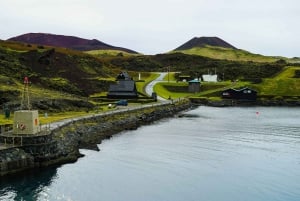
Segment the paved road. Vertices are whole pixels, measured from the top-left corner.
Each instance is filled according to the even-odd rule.
[[[159,82],[163,82],[163,78],[167,75],[167,72],[163,72],[158,74],[160,74],[160,76],[159,77],[148,84],[145,88],[145,91],[150,97],[154,91],[153,89],[155,84]],[[167,100],[159,96],[157,96],[157,99],[161,101],[165,101]]]
[[[166,101],[162,102],[153,104],[129,107],[120,108],[113,110],[100,113],[87,115],[83,116],[66,119],[61,120],[56,122],[53,122],[47,125],[43,125],[42,128],[43,129],[49,128],[47,129],[52,130],[61,127],[69,123],[78,121],[84,119],[88,119],[94,117],[103,116],[113,114],[120,113],[128,111],[136,110],[160,105],[167,105],[171,103],[171,101],[162,99]]]

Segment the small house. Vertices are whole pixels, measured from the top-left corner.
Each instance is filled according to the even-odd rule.
[[[131,99],[137,98],[138,96],[136,85],[134,80],[129,76],[127,72],[121,72],[117,77],[117,83],[115,84],[111,84],[109,88],[109,91],[107,95],[108,98],[122,99],[126,98]]]
[[[254,90],[247,87],[240,89],[232,89],[232,88],[224,90],[222,93],[222,98],[227,99],[245,100],[250,101],[255,101],[257,97],[257,91]]]
[[[188,82],[189,86],[188,87],[188,91],[191,93],[196,93],[200,92],[200,81],[197,79],[193,79],[195,80],[192,80]]]
[[[213,75],[207,74],[206,74],[202,75],[203,80],[202,78],[202,80],[205,82],[217,82],[218,78],[217,74]]]

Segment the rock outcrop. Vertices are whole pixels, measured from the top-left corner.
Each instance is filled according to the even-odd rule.
[[[0,176],[10,173],[12,173],[26,170],[27,169],[33,168],[35,166],[34,161],[34,157],[27,153],[23,150],[18,148],[10,148],[12,149],[1,150],[0,153]]]

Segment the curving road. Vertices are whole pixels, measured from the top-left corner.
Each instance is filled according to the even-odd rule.
[[[155,84],[159,82],[163,82],[164,81],[163,79],[167,74],[167,72],[161,72],[159,77],[154,80],[147,85],[146,84],[145,91],[150,97],[154,91],[153,89]],[[159,96],[157,96],[157,99],[163,101],[167,100]]]

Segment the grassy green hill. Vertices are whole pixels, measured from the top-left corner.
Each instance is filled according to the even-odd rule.
[[[254,54],[244,50],[238,49],[225,48],[221,47],[211,46],[206,45],[205,47],[197,47],[185,50],[181,50],[171,51],[174,52],[180,52],[185,54],[196,55],[207,57],[215,59],[227,60],[238,61],[243,61],[262,62],[275,62],[281,58],[277,57],[273,57],[265,56],[257,54]]]

